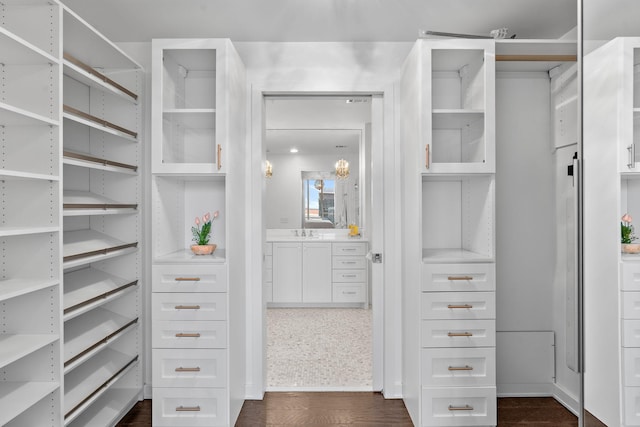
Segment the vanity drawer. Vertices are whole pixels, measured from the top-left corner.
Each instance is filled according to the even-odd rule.
[[[635,426],[640,425],[640,387],[624,387],[624,412],[625,426]]]
[[[422,392],[423,426],[435,426],[439,427],[452,426],[488,426],[497,424],[497,403],[495,387],[480,387],[474,388],[452,387],[450,388],[424,388]]]
[[[175,349],[154,349],[152,353],[153,375],[153,387],[226,387],[227,360],[226,350],[202,349],[191,349],[187,350]]]
[[[228,417],[226,400],[227,393],[225,389],[217,388],[167,388],[153,387],[152,424],[156,426],[179,427],[185,426],[194,427],[205,426],[209,427],[228,426]]]
[[[466,263],[464,264],[423,264],[422,271],[422,290],[427,292],[472,291],[495,291],[495,263]]]
[[[227,295],[224,293],[152,293],[152,313],[154,322],[162,320],[178,321],[181,320],[226,320],[227,316]]]
[[[332,281],[335,283],[351,283],[366,282],[366,270],[332,270]]]
[[[430,293],[422,293],[421,302],[422,319],[495,319],[495,296],[494,292],[442,292],[438,293],[432,292]]]
[[[366,253],[366,243],[332,243],[332,253],[334,256],[347,255],[357,255],[364,256]]]
[[[152,347],[155,348],[227,348],[227,326],[225,321],[168,321],[155,321],[152,328]]]
[[[333,256],[332,265],[333,269],[366,269],[366,265],[367,259],[361,256]]]
[[[209,265],[179,265],[154,265],[152,268],[152,292],[226,292],[227,288],[227,268],[225,264]]]
[[[623,262],[621,265],[621,273],[622,278],[621,289],[627,291],[640,291],[640,262]]]
[[[360,283],[358,284],[333,284],[332,293],[332,302],[342,302],[365,303],[365,283]]]
[[[640,347],[640,320],[622,320],[623,330],[623,347]]]
[[[438,348],[436,349],[423,349],[421,354],[422,370],[422,384],[426,386],[438,387],[443,386],[496,386],[496,359],[494,348]]]
[[[625,319],[640,319],[640,292],[621,292],[622,304],[622,317]]]
[[[495,320],[422,320],[422,347],[450,347],[495,347]]]
[[[624,367],[623,384],[626,386],[631,386],[640,387],[640,348],[623,348],[623,359]]]

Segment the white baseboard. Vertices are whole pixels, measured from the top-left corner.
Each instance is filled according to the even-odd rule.
[[[553,397],[565,407],[575,415],[578,416],[579,412],[579,405],[578,398],[568,391],[562,387],[554,383],[554,390]]]
[[[553,383],[528,383],[526,384],[497,384],[497,397],[549,397],[553,396]]]
[[[264,393],[262,389],[254,384],[245,384],[245,400],[263,400],[264,397]]]
[[[267,392],[372,392],[373,388],[370,386],[366,387],[362,387],[334,386],[317,386],[315,387],[267,387]]]
[[[403,397],[403,391],[402,382],[395,382],[392,387],[383,388],[382,393],[385,399],[402,399]]]
[[[150,384],[144,384],[143,389],[143,398],[146,399],[152,399],[152,385]]]

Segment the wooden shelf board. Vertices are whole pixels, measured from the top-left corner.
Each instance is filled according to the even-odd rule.
[[[0,27],[0,49],[2,52],[2,62],[7,65],[16,64],[23,65],[54,64],[59,64],[59,60],[53,56],[3,27]]]
[[[58,126],[59,122],[58,121],[11,105],[6,103],[0,102],[0,125],[7,126],[45,125],[50,126]]]
[[[73,422],[67,423],[68,427],[100,426],[115,425],[139,399],[142,390],[129,388],[111,388],[93,402],[93,404],[75,418]]]
[[[0,383],[0,396],[3,396],[0,400],[0,425],[4,425],[24,412],[43,398],[59,388],[59,383],[55,382],[14,382],[4,381]]]
[[[0,301],[2,301],[21,296],[54,286],[59,284],[58,280],[13,279],[7,280],[0,280]]]
[[[218,264],[226,262],[226,251],[223,249],[217,248],[212,255],[194,255],[189,248],[155,257],[153,262],[160,263],[191,263]]]
[[[137,166],[121,163],[99,158],[88,154],[69,151],[63,151],[63,164],[113,172],[132,175],[137,175]]]
[[[0,180],[38,180],[55,181],[59,181],[61,177],[52,175],[36,173],[20,171],[13,170],[1,169],[0,172]]]
[[[84,265],[93,262],[125,254],[137,250],[137,242],[124,242],[102,233],[89,229],[63,232],[63,255],[64,259],[63,268],[69,268],[75,266]]]
[[[135,104],[138,104],[138,96],[134,93],[114,82],[99,72],[84,64],[72,56],[65,53],[63,61],[64,66],[63,71],[65,75],[87,86],[92,87],[104,92],[109,93],[122,98]]]
[[[98,215],[115,214],[130,214],[137,213],[137,204],[133,204],[121,203],[91,192],[69,190],[63,191],[63,207],[64,216]]]
[[[463,249],[452,248],[452,249],[447,248],[445,249],[423,249],[423,263],[470,263],[493,262],[494,258],[485,254],[481,254]]]
[[[65,112],[63,114],[63,118],[101,131],[106,133],[120,137],[120,138],[134,142],[138,142],[138,139],[126,133],[118,131],[118,130],[106,127],[94,121],[89,120],[82,117],[71,114],[72,113]]]
[[[0,237],[16,236],[47,233],[52,233],[60,231],[60,228],[56,226],[48,226],[46,227],[0,227]]]
[[[59,335],[47,334],[2,334],[0,337],[0,368],[16,361],[54,342],[59,339]]]
[[[94,268],[87,268],[64,274],[64,289],[63,304],[64,320],[66,321],[83,313],[86,306],[92,309],[109,301],[120,296],[130,289],[134,289],[137,284],[137,279],[131,280],[122,278]]]

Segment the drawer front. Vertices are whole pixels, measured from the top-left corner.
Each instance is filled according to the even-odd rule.
[[[640,291],[640,262],[624,262],[621,266],[621,272],[622,280],[621,289],[627,291]]]
[[[153,388],[152,422],[154,426],[180,427],[185,426],[193,427],[202,426],[226,426],[228,422],[227,403],[227,394],[225,389],[211,388],[157,388]]]
[[[332,270],[332,281],[335,283],[351,283],[366,282],[366,270]]]
[[[365,303],[365,286],[364,282],[359,284],[333,284],[332,295],[332,302],[359,303]]]
[[[153,321],[168,320],[226,320],[227,307],[226,306],[226,299],[227,295],[223,293],[152,293]]]
[[[226,387],[227,360],[226,350],[213,350],[191,349],[187,350],[175,349],[154,349],[152,353],[153,373],[153,387]]]
[[[640,387],[640,348],[623,348],[624,368],[623,381],[625,386]]]
[[[333,256],[332,263],[333,269],[366,269],[366,258],[359,256]]]
[[[497,424],[497,406],[496,391],[495,387],[475,388],[451,387],[453,388],[424,388],[422,392],[423,426],[436,426],[440,427],[451,426],[488,426]]]
[[[154,265],[152,268],[152,288],[153,292],[226,292],[227,288],[227,267],[223,264],[217,265]]]
[[[640,425],[640,387],[624,387],[624,417],[626,426],[635,426]]]
[[[624,319],[640,319],[640,292],[621,292],[622,304],[622,315]]]
[[[495,347],[495,320],[422,320],[422,347]]]
[[[422,370],[422,385],[435,387],[446,386],[496,386],[496,361],[494,348],[439,348],[437,349],[423,349],[421,354]]]
[[[428,292],[437,291],[435,292],[464,291],[495,291],[495,263],[467,263],[465,264],[423,264],[422,271],[422,290]]]
[[[492,292],[442,292],[438,293],[433,292],[422,294],[421,309],[423,319],[495,319],[495,294]]]
[[[357,255],[364,256],[366,253],[366,243],[332,243],[332,253],[334,256],[349,255]]]
[[[640,347],[640,320],[623,320],[623,347]]]
[[[202,348],[227,348],[227,326],[225,321],[155,321],[152,328],[152,348],[187,348],[191,349]]]

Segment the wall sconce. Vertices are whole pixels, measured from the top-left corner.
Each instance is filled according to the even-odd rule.
[[[273,173],[272,168],[273,170],[272,164],[269,162],[271,161],[266,160],[265,167],[265,177],[267,178],[271,178]]]
[[[337,161],[335,165],[336,177],[340,179],[344,179],[348,178],[349,174],[349,164],[345,159],[341,159]]]

